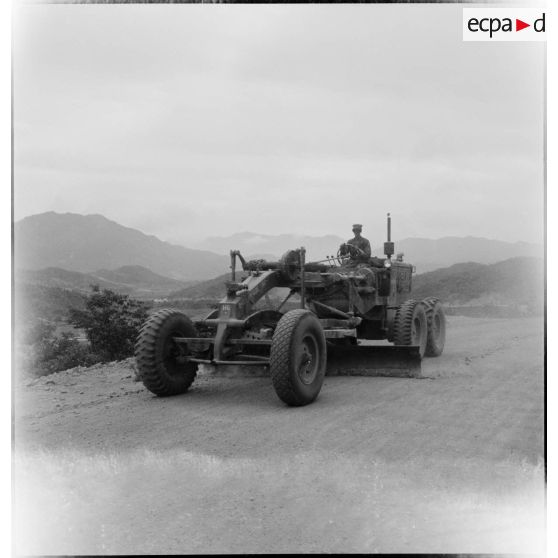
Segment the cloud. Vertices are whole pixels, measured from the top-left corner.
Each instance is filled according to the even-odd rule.
[[[532,225],[542,219],[542,45],[463,43],[457,30],[462,11],[457,6],[316,5],[216,6],[20,6],[16,11],[14,79],[16,218],[45,210],[78,211],[88,208],[132,227],[185,242],[213,234],[231,234],[247,227],[267,233],[341,234],[354,220],[381,219],[388,209],[401,214],[400,229],[407,237],[481,234],[506,240],[541,240],[541,231]]]

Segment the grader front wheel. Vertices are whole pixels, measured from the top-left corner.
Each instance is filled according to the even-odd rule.
[[[326,369],[326,342],[322,327],[318,319],[312,312],[302,309],[288,311],[279,321],[273,336],[270,357],[270,372],[273,386],[279,398],[288,405],[295,406],[307,405],[316,399],[322,387]]]
[[[197,364],[185,360],[187,349],[174,342],[173,337],[196,337],[196,331],[191,321],[183,313],[170,309],[163,309],[150,316],[141,329],[136,342],[135,353],[139,374],[146,388],[157,396],[165,396],[174,395],[186,392],[194,380],[197,372]]]

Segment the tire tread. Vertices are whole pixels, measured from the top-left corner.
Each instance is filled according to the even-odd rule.
[[[184,374],[179,382],[173,379],[165,370],[164,364],[157,352],[157,341],[163,326],[168,320],[177,317],[188,319],[183,313],[173,309],[162,309],[151,315],[146,321],[141,328],[135,344],[135,356],[139,374],[145,387],[154,394],[160,396],[175,395],[187,391],[196,377],[198,367],[190,367]]]
[[[432,338],[431,334],[432,328],[432,323],[436,306],[438,305],[441,312],[441,305],[440,300],[436,297],[429,297],[421,301],[425,309],[427,320],[427,328],[428,334],[425,355],[430,357],[439,356],[443,350],[443,343],[441,348],[437,345],[436,340]],[[443,317],[444,321],[445,323],[445,317]]]
[[[409,299],[401,304],[397,310],[395,315],[394,322],[393,341],[395,345],[412,345],[413,343],[412,328],[414,316],[417,311],[417,307],[421,306],[421,302],[414,299]],[[427,329],[426,318],[424,322],[425,329]]]
[[[272,372],[272,382],[275,390],[280,399],[289,405],[294,406],[300,406],[305,405],[311,402],[301,396],[296,390],[291,379],[291,373],[292,343],[293,333],[298,324],[306,315],[315,315],[308,310],[302,309],[296,309],[288,312],[279,320],[273,336],[272,347],[270,355],[270,369]]]

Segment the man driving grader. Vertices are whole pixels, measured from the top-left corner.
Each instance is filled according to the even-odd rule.
[[[352,258],[364,261],[371,256],[371,248],[369,240],[361,236],[362,230],[362,224],[353,224],[352,231],[355,237],[349,240],[348,240],[346,244],[357,247],[359,252]]]
[[[383,266],[383,259],[371,257],[371,246],[369,240],[365,238],[361,235],[362,229],[362,224],[354,224],[352,228],[354,237],[345,243],[341,244],[338,253],[340,257],[348,258],[346,264],[350,267],[358,266],[363,263],[378,266]]]

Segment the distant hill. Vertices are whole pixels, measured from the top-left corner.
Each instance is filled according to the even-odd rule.
[[[81,215],[77,214],[49,212],[24,218],[14,225],[15,254],[14,259],[16,269],[39,269],[53,267],[85,273],[90,273],[100,269],[115,269],[124,266],[141,266],[164,276],[179,280],[205,279],[227,270],[229,263],[229,257],[200,250],[195,250],[170,244],[131,228],[125,227],[100,215]]]
[[[38,318],[48,320],[54,322],[59,322],[66,319],[70,308],[85,309],[86,297],[84,293],[79,291],[66,288],[23,283],[25,284],[17,284],[14,293],[14,300],[15,320],[16,328],[22,325],[35,322]]]
[[[406,260],[416,265],[418,272],[422,273],[461,262],[470,261],[481,263],[493,263],[514,257],[542,257],[542,246],[524,242],[507,242],[477,237],[470,236],[466,237],[446,237],[438,239],[415,238],[395,239],[395,248],[397,252],[404,252]],[[270,235],[251,232],[243,232],[224,237],[210,237],[197,244],[197,248],[203,248],[217,253],[228,254],[230,249],[238,249],[247,257],[254,258],[256,254],[267,254],[266,259],[277,259],[288,250],[303,246],[307,249],[307,261],[324,259],[326,255],[335,255],[339,246],[349,238],[350,234],[345,238],[334,235],[330,235],[318,237],[289,234],[277,235]],[[370,238],[373,255],[383,256],[383,243]]]
[[[108,288],[112,289],[115,285],[111,282],[100,280],[96,275],[72,271],[54,267],[37,270],[22,270],[18,269],[14,271],[14,277],[16,285],[23,284],[37,285],[47,287],[55,287],[65,289],[71,289],[84,292],[90,290],[91,285],[97,284],[102,288]],[[130,291],[129,287],[126,292]]]
[[[15,269],[37,270],[47,268],[56,268],[89,274],[102,270],[129,268],[132,275],[141,267],[161,276],[179,281],[205,280],[227,272],[229,265],[229,249],[239,249],[246,258],[262,257],[276,261],[286,250],[304,246],[307,250],[307,261],[323,259],[327,255],[336,254],[339,245],[348,239],[332,235],[316,237],[287,234],[273,236],[248,232],[234,234],[228,237],[211,237],[198,244],[196,249],[171,244],[131,228],[125,227],[100,215],[61,214],[49,212],[24,218],[14,225]],[[469,236],[465,237],[447,237],[435,240],[420,238],[395,239],[396,252],[405,252],[405,260],[414,264],[421,273],[467,261],[489,264],[518,256],[542,257],[542,246],[521,242],[512,243]],[[383,244],[371,239],[374,255],[383,255]],[[106,281],[127,284],[127,279],[105,273]],[[146,277],[146,285],[152,280]]]
[[[14,274],[14,293],[16,322],[20,324],[32,322],[39,318],[55,322],[65,321],[70,307],[84,309],[87,295],[91,293],[91,285],[97,285],[102,289],[107,289],[139,299],[148,301],[159,298],[166,298],[170,292],[185,287],[188,283],[167,278],[154,273],[140,266],[126,266],[113,270],[102,270],[88,274],[56,268],[49,268],[38,270],[16,270]]]
[[[516,257],[543,257],[543,251],[542,246],[524,242],[517,242],[513,243],[469,236],[467,237],[446,237],[438,239],[408,238],[395,242],[395,251],[405,253],[405,260],[416,266],[418,273],[423,273],[462,262],[475,262],[483,264],[490,264]],[[383,244],[377,245],[373,250],[373,254],[381,254],[383,250]]]
[[[142,266],[123,266],[114,270],[99,270],[93,274],[100,279],[111,282],[116,285],[133,286],[136,296],[140,293],[151,294],[154,296],[165,296],[176,289],[183,288],[187,285],[193,283],[193,281],[181,281],[162,276]]]
[[[161,276],[142,266],[124,266],[115,270],[100,270],[89,274],[52,267],[39,270],[15,270],[15,284],[29,284],[47,287],[54,287],[73,290],[84,293],[89,292],[91,285],[97,285],[101,288],[110,290],[140,298],[148,298],[165,297],[172,291],[185,287],[192,282],[180,281]]]
[[[206,281],[203,281],[174,292],[169,295],[169,299],[212,299],[217,300],[221,298],[225,295],[225,282],[230,280],[231,274],[227,273]],[[242,276],[239,274],[236,280],[241,280]]]
[[[528,311],[538,313],[542,312],[544,297],[544,261],[540,258],[517,257],[493,264],[462,263],[431,272],[416,275],[413,279],[413,297],[419,299],[431,296],[439,297],[446,305],[461,306],[523,306]]]

